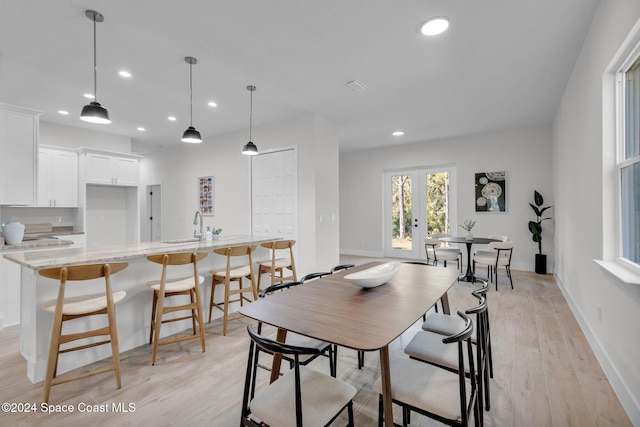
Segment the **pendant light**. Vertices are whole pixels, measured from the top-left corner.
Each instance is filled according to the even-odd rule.
[[[249,129],[250,133],[249,138],[249,142],[243,147],[242,154],[247,155],[255,155],[259,154],[256,145],[251,141],[252,137],[252,100],[253,92],[256,91],[256,86],[250,85],[246,87],[249,92],[250,90],[250,127]]]
[[[202,139],[199,131],[194,128],[192,119],[193,115],[192,102],[192,66],[197,64],[197,59],[193,57],[185,57],[185,62],[189,63],[190,75],[190,125],[184,132],[181,141],[187,143],[201,143]]]
[[[81,120],[93,123],[102,124],[107,124],[111,123],[108,113],[108,111],[97,102],[97,64],[96,31],[96,23],[100,23],[104,21],[104,16],[101,14],[93,10],[86,10],[85,14],[87,18],[93,21],[94,65],[94,101],[91,102],[83,107],[81,114]]]

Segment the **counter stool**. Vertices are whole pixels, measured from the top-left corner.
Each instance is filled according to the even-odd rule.
[[[153,281],[146,283],[153,291],[153,301],[151,317],[150,338],[149,343],[153,344],[152,355],[152,365],[155,365],[158,346],[199,338],[201,342],[202,352],[205,352],[205,341],[200,290],[200,286],[204,281],[204,277],[198,274],[197,263],[209,254],[205,252],[185,252],[181,253],[161,254],[146,256],[149,261],[162,265],[162,271],[160,280]],[[161,324],[179,321],[188,319],[192,319],[193,335],[170,338],[160,342]],[[179,266],[193,264],[193,275],[172,279],[167,277],[168,266]],[[177,296],[189,296],[190,303],[170,306],[165,305],[165,299]],[[190,310],[190,315],[163,319],[164,315],[174,312]]]
[[[242,307],[244,301],[252,302],[258,299],[258,290],[257,290],[253,267],[252,254],[256,247],[245,245],[226,248],[215,248],[213,252],[227,257],[226,268],[221,271],[211,270],[212,278],[212,287],[208,321],[211,322],[212,312],[214,307],[223,312],[223,335],[226,336],[228,321],[238,319],[245,316],[239,315],[229,317],[228,311],[230,303],[239,302]],[[216,284],[224,283],[225,290],[224,295],[224,301],[220,302],[215,302],[215,294]],[[232,257],[246,256],[249,263],[239,266],[232,266]],[[243,279],[247,278],[251,281],[249,286],[243,286]],[[231,282],[238,282],[238,289],[231,289]],[[248,292],[252,294],[253,300],[243,295]],[[234,295],[238,295],[237,299],[229,299]]]
[[[118,389],[121,388],[121,378],[118,340],[115,313],[115,304],[123,299],[126,295],[126,291],[112,292],[110,280],[110,275],[124,270],[128,265],[127,263],[114,263],[110,264],[93,264],[42,269],[38,273],[44,277],[60,281],[57,299],[43,304],[44,310],[54,315],[48,360],[48,364],[44,387],[44,402],[48,403],[52,386],[114,370]],[[83,373],[79,375],[56,380],[58,359],[59,354],[90,348],[107,343],[111,343],[113,366]],[[63,322],[74,319],[107,314],[108,326],[83,332],[73,333],[62,335],[62,328]],[[104,278],[106,291],[103,293],[70,298],[65,298],[67,281],[83,281]],[[98,342],[93,342],[61,349],[60,346],[67,343],[95,336],[110,337]]]
[[[298,282],[297,278],[293,253],[292,248],[295,244],[295,240],[280,240],[276,241],[262,243],[261,246],[271,251],[271,260],[259,263],[258,280],[258,293],[261,289],[260,283],[262,274],[266,273],[270,275],[270,282],[269,286],[279,283],[283,283],[289,281]],[[278,251],[285,251],[288,250],[288,255],[285,257],[278,258]],[[284,277],[284,271],[285,268],[291,271],[292,275]],[[279,276],[275,275],[279,272]]]

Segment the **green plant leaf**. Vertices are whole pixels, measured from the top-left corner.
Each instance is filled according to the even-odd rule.
[[[543,196],[536,190],[534,190],[534,200],[535,204],[539,207],[544,203],[543,198]]]
[[[541,215],[541,211],[534,205],[530,203],[529,203],[532,208],[534,211],[537,217],[540,217]]]

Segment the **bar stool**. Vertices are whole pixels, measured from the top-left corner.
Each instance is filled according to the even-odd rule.
[[[150,338],[149,343],[153,344],[152,355],[152,365],[155,365],[158,346],[199,338],[201,342],[202,352],[205,352],[205,342],[200,291],[200,286],[204,281],[204,277],[198,274],[197,263],[209,254],[205,252],[185,252],[179,253],[148,255],[147,260],[162,265],[161,280],[151,281],[146,284],[153,290],[153,301],[151,317]],[[192,319],[193,335],[170,338],[160,342],[161,324],[179,321],[188,319]],[[179,266],[193,264],[193,275],[172,279],[167,279],[167,271],[169,266]],[[190,303],[171,306],[165,306],[165,298],[188,295]],[[168,318],[163,320],[163,316],[169,313],[188,310],[192,313],[185,316]],[[196,322],[198,326],[198,333],[196,329]]]
[[[270,286],[279,283],[283,283],[287,281],[297,282],[297,278],[293,253],[292,248],[295,244],[295,240],[280,240],[276,241],[262,243],[261,246],[270,250],[271,252],[271,260],[259,263],[258,280],[258,291],[262,290],[260,284],[262,274],[266,273],[270,275]],[[287,250],[289,251],[288,257],[284,257],[278,258],[278,251],[282,251]],[[291,270],[292,274],[290,276],[284,277],[284,268]],[[275,275],[279,272],[279,276]]]
[[[258,299],[258,292],[255,279],[252,257],[252,253],[256,246],[251,246],[245,245],[226,248],[217,248],[212,251],[227,258],[225,270],[218,271],[214,270],[210,271],[212,275],[212,288],[210,302],[209,316],[208,321],[211,322],[212,312],[214,307],[223,312],[223,335],[226,336],[228,321],[238,319],[245,316],[239,315],[229,317],[228,311],[230,303],[239,302],[242,307],[244,301],[252,302]],[[225,289],[223,302],[215,302],[215,293],[216,285],[223,282]],[[248,260],[248,264],[239,266],[232,266],[232,257],[238,257],[240,256],[246,256]],[[250,286],[243,286],[243,279],[250,279]],[[238,282],[238,289],[231,289],[231,282]],[[252,293],[253,300],[243,295],[247,292]],[[230,298],[235,295],[239,296],[235,299]]]
[[[127,263],[113,263],[111,264],[93,264],[42,269],[38,273],[44,277],[60,281],[57,300],[49,301],[43,305],[44,310],[54,315],[51,337],[47,371],[44,387],[44,402],[48,403],[52,386],[114,370],[118,389],[121,389],[121,378],[117,328],[115,314],[115,304],[123,299],[126,295],[125,291],[112,292],[110,280],[110,275],[124,270],[128,265]],[[79,375],[56,380],[58,359],[59,354],[90,348],[107,343],[111,343],[113,366],[83,373]],[[103,314],[107,314],[108,326],[87,331],[63,335],[62,330],[63,322],[74,319]],[[105,278],[105,293],[69,298],[65,298],[67,281],[84,281]],[[90,337],[110,337],[101,341],[60,349],[61,345]]]

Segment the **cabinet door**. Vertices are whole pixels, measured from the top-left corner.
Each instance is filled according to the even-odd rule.
[[[119,186],[138,186],[138,160],[136,159],[114,157],[113,160],[115,184]]]
[[[111,170],[111,166],[112,156],[90,153],[86,155],[86,182],[89,184],[94,184],[113,185],[113,178]]]
[[[38,124],[38,117],[6,111],[0,111],[0,205],[33,205],[36,201],[36,163]]]
[[[52,158],[51,178],[52,184],[52,194],[53,206],[58,207],[78,207],[78,158],[77,153],[68,151],[54,151]]]
[[[37,205],[40,206],[47,207],[52,206],[52,181],[51,177],[52,175],[52,164],[53,150],[41,148],[38,155],[38,174],[37,197]]]

